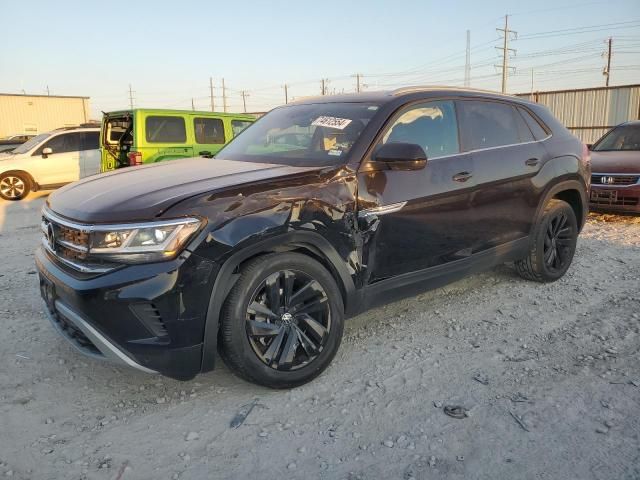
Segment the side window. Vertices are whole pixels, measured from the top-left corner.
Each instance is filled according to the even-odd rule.
[[[549,135],[545,130],[540,124],[528,111],[523,108],[518,107],[518,111],[524,119],[529,128],[532,132],[536,140],[540,140],[545,138]]]
[[[253,122],[246,120],[232,120],[231,123],[234,138],[236,136],[246,128],[253,123]]]
[[[225,144],[225,139],[223,122],[221,119],[213,118],[194,118],[194,127],[196,144]]]
[[[382,140],[382,144],[393,142],[401,142],[418,144],[424,149],[429,159],[459,153],[458,131],[454,101],[433,101],[412,106],[400,114],[385,134]]]
[[[56,154],[78,151],[80,148],[81,140],[80,142],[81,133],[63,133],[52,138],[39,147],[33,154],[33,156],[42,155],[42,151],[46,148],[51,148],[53,153]]]
[[[466,100],[459,103],[462,111],[462,116],[465,145],[468,150],[480,149],[520,143],[514,108],[507,104],[487,101],[470,101]]]
[[[84,132],[82,140],[81,150],[94,150],[99,149],[100,145],[99,144],[99,140],[100,132]]]
[[[511,107],[513,111],[513,115],[518,132],[519,139],[522,143],[534,141],[534,137],[531,131],[522,117],[517,111],[516,107]]]
[[[150,116],[145,119],[146,141],[152,143],[182,143],[186,142],[186,131],[184,118],[172,116]]]

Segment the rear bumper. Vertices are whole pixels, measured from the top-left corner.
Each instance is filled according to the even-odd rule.
[[[606,212],[610,211],[621,212],[631,212],[640,213],[640,184],[625,186],[604,186],[592,184],[589,203],[589,210]]]
[[[41,291],[52,324],[56,330],[81,352],[94,358],[110,361],[148,373],[159,373],[182,381],[192,378],[201,370],[204,327],[211,290],[217,271],[215,263],[187,252],[175,260],[153,264],[133,265],[104,274],[87,278],[69,271],[40,247],[35,254],[36,265],[40,275]]]

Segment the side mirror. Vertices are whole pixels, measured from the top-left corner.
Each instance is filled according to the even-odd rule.
[[[53,152],[52,148],[48,147],[47,147],[42,150],[42,157],[45,158],[46,158],[53,153]]]
[[[423,148],[419,145],[410,143],[396,142],[392,142],[383,145],[373,152],[372,161],[374,169],[409,170],[418,170],[422,169],[426,166],[427,156]]]

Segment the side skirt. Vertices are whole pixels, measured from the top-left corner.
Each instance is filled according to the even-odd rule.
[[[518,260],[526,257],[529,247],[529,237],[524,237],[475,254],[469,257],[422,270],[408,273],[376,282],[365,287],[360,313],[376,306],[413,295],[425,291],[438,288],[465,277],[469,274],[489,269],[501,263]]]

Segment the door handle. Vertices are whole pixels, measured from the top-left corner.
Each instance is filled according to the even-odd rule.
[[[526,159],[525,164],[528,166],[535,166],[539,163],[539,159],[537,158],[531,158],[527,160]]]
[[[457,182],[465,182],[471,178],[472,174],[468,172],[464,171],[453,175],[452,179]]]

